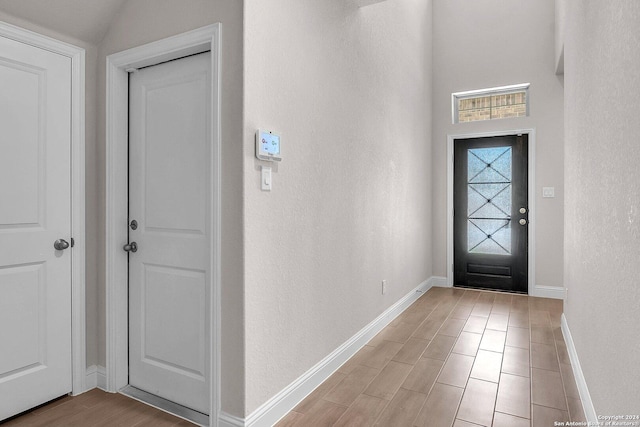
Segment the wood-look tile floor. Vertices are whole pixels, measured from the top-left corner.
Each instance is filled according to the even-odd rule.
[[[276,427],[351,426],[409,427],[414,426],[454,427],[501,426],[518,427],[522,426],[547,427],[554,425],[554,421],[585,421],[566,347],[560,327],[563,301],[518,295],[451,288],[432,288],[374,338],[278,423]]]
[[[76,397],[66,396],[18,416],[0,423],[1,427],[95,427],[99,426],[136,427],[179,427],[195,426],[191,423],[120,394],[107,393],[98,389],[94,389]]]

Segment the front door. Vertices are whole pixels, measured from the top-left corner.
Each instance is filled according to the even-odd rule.
[[[460,286],[528,293],[528,232],[528,141],[527,134],[495,137],[454,140],[454,286]]]
[[[60,396],[71,392],[71,181],[71,58],[0,36],[0,420],[4,419]]]
[[[209,389],[210,379],[209,366],[211,267],[212,164],[211,159],[211,53],[207,52],[145,68],[130,74],[129,187],[129,382],[131,386],[208,415],[210,404]]]

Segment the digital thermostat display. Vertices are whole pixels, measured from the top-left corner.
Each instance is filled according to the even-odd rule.
[[[256,134],[256,156],[258,159],[272,161],[279,161],[282,159],[281,154],[281,137],[278,135],[270,131],[258,130]]]

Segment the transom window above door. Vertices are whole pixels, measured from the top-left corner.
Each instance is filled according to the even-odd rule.
[[[529,83],[523,84],[453,93],[452,96],[452,119],[454,124],[458,123],[480,121],[514,117],[524,117],[529,115]]]

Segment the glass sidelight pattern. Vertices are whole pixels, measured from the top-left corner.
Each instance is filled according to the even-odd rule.
[[[486,148],[469,149],[467,159],[468,164],[467,189],[468,206],[467,219],[467,236],[468,252],[502,255],[511,255],[512,176],[512,147],[492,147]]]

